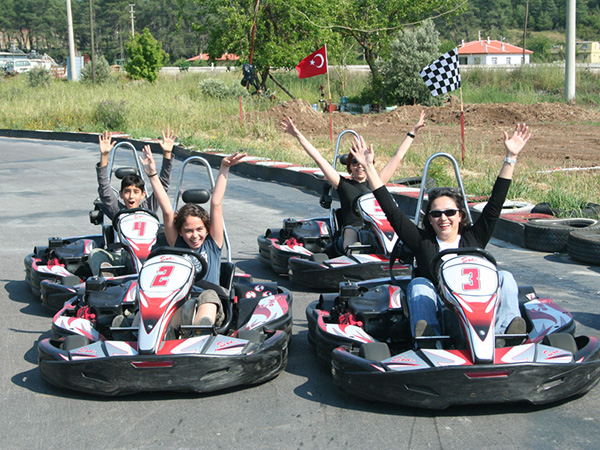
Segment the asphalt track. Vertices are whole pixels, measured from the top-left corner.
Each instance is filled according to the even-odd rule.
[[[328,369],[320,366],[307,342],[304,309],[319,294],[303,292],[294,287],[294,326],[288,367],[279,377],[263,385],[210,395],[179,394],[147,394],[108,399],[58,390],[41,380],[37,367],[37,342],[49,335],[51,320],[24,282],[23,258],[36,245],[43,245],[49,237],[96,233],[86,216],[96,195],[95,167],[98,146],[91,144],[0,138],[1,283],[0,298],[4,313],[0,316],[1,397],[0,449],[60,448],[65,449],[107,449],[280,448],[287,449],[310,448],[414,448],[467,448],[538,449],[558,448],[597,449],[600,433],[600,387],[579,398],[538,408],[527,404],[457,407],[437,412],[366,402],[346,395],[333,386]],[[268,227],[278,226],[284,218],[321,215],[317,197],[293,187],[231,175],[224,205],[235,263],[257,279],[276,280],[289,287],[286,279],[279,279],[257,261],[256,237]],[[568,256],[531,252],[494,239],[487,248],[495,255],[501,267],[512,271],[520,284],[535,284],[538,294],[551,296],[559,305],[574,313],[579,334],[600,335],[600,314],[597,309],[600,296],[600,268],[575,263]]]

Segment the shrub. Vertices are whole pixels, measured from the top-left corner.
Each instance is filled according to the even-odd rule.
[[[101,55],[96,57],[95,64],[95,75],[96,83],[101,83],[105,82],[109,79],[110,75],[110,67],[105,57]],[[92,65],[91,61],[85,64],[81,72],[81,78],[82,82],[91,83],[93,78],[92,75]]]
[[[27,84],[31,87],[45,87],[49,85],[51,80],[51,76],[49,71],[45,68],[41,67],[35,67],[27,73],[27,79],[26,77]]]
[[[227,84],[220,79],[212,78],[203,79],[199,84],[199,89],[204,96],[218,99],[235,98],[241,95],[245,96],[249,93],[237,84]]]
[[[118,102],[109,99],[101,102],[96,106],[93,117],[95,123],[105,130],[114,131],[124,130],[126,126],[126,107],[124,101]]]
[[[144,79],[153,83],[157,78],[160,70],[168,59],[168,54],[162,49],[161,44],[155,39],[146,27],[141,34],[137,34],[131,40],[126,43],[126,47],[129,60],[125,66],[125,70],[132,79]]]
[[[440,56],[439,50],[440,44],[439,34],[431,20],[425,20],[421,26],[413,30],[408,30],[401,32],[391,45],[390,58],[380,63],[380,71],[383,79],[384,99],[387,104],[396,104],[400,105],[418,103],[425,105],[440,105],[444,99],[437,97],[433,97],[419,74],[422,69]]]

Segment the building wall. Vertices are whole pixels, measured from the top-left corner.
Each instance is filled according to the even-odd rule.
[[[522,65],[523,54],[512,54],[508,55],[504,54],[478,54],[472,55],[459,55],[459,64],[464,65]],[[525,54],[525,63],[529,65],[529,54]]]

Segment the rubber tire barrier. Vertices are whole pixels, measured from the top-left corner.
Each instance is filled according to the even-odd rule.
[[[593,227],[595,228],[573,231],[568,238],[568,253],[570,257],[576,260],[595,265],[600,265],[600,227]]]
[[[405,185],[411,187],[420,188],[422,180],[422,177],[407,177],[396,180],[391,181],[391,183],[396,184]],[[430,177],[427,177],[425,184],[426,189],[430,189],[436,187],[436,184],[434,179]]]
[[[569,235],[572,231],[597,226],[598,221],[594,219],[584,218],[568,218],[566,219],[535,219],[528,221],[525,225],[525,241],[527,248],[539,251],[548,252],[566,252]]]

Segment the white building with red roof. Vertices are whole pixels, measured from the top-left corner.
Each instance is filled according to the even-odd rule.
[[[526,65],[530,62],[529,58],[533,51],[527,50],[523,53],[523,48],[504,42],[496,40],[491,40],[488,36],[487,40],[481,39],[465,43],[464,39],[458,48],[459,62],[460,66],[473,65],[521,65],[524,57]]]

